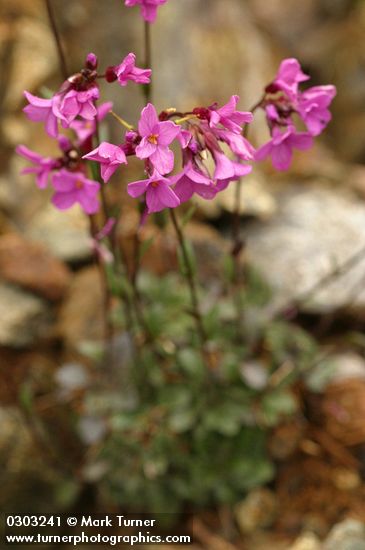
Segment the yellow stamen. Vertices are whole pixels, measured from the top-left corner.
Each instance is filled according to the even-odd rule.
[[[82,189],[84,187],[84,183],[80,180],[77,180],[75,186],[78,189]]]
[[[157,188],[160,182],[158,181],[153,181],[155,182],[151,182],[152,187]]]
[[[152,134],[148,137],[148,141],[153,144],[156,144],[157,146],[158,140],[158,135],[156,134]]]

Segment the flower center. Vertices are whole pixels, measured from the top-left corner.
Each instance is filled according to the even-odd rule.
[[[83,181],[79,180],[77,180],[75,185],[76,189],[80,189],[79,190],[83,188],[84,186],[84,185]]]
[[[148,137],[148,141],[153,144],[156,144],[157,146],[158,140],[158,135],[156,134],[152,134]]]
[[[154,181],[152,182],[151,183],[151,184],[153,188],[157,188],[160,182],[158,181]]]

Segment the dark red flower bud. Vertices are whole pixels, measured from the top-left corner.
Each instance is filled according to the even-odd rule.
[[[209,120],[210,118],[210,113],[209,109],[202,107],[198,107],[193,109],[193,114],[197,116],[199,119],[204,120]]]
[[[266,93],[270,94],[274,94],[280,90],[276,83],[273,82],[266,86],[265,91]]]
[[[107,68],[105,72],[105,78],[107,82],[111,83],[117,80],[117,76],[114,69],[114,66],[111,66]]]

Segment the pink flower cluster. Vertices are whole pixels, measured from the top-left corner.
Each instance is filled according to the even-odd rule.
[[[264,109],[272,138],[256,151],[245,136],[245,126],[253,121],[253,113],[237,109],[239,97],[234,94],[224,106],[196,107],[190,111],[179,113],[174,108],[158,113],[151,102],[143,108],[136,130],[131,125],[120,144],[95,142],[99,123],[112,108],[112,103],[96,104],[100,94],[97,78],[103,78],[108,82],[118,81],[122,87],[131,81],[140,84],[150,83],[151,70],[136,67],[136,57],[130,52],[119,65],[111,66],[100,76],[97,72],[98,60],[94,54],[88,54],[83,70],[67,79],[53,98],[43,99],[24,92],[29,103],[24,110],[31,120],[44,122],[49,135],[57,138],[62,154],[57,158],[43,157],[23,146],[18,146],[18,153],[31,162],[32,166],[25,169],[24,173],[35,173],[38,187],[45,188],[50,180],[54,192],[52,203],[63,211],[78,202],[87,214],[96,213],[99,207],[98,194],[101,184],[87,178],[87,168],[90,161],[99,163],[102,182],[107,183],[120,165],[126,165],[128,157],[135,156],[144,163],[146,178],[129,183],[127,191],[130,196],[143,201],[146,215],[168,208],[174,208],[187,201],[195,194],[209,201],[230,184],[248,174],[253,169],[249,162],[271,156],[274,168],[285,171],[290,165],[293,149],[307,150],[312,145],[313,137],[321,133],[331,119],[328,108],[336,92],[335,86],[316,86],[300,92],[298,85],[308,79],[296,59],[287,59],[283,61],[273,82],[267,86],[263,97],[257,106]],[[151,18],[163,0],[126,0],[127,5],[139,4]],[[75,134],[74,142],[59,134],[59,126],[73,130]],[[299,119],[306,130],[298,130],[295,121]],[[181,167],[177,166],[176,158],[181,158]]]
[[[132,7],[138,5],[141,7],[141,14],[144,20],[149,23],[153,23],[155,21],[157,14],[157,10],[158,6],[165,4],[168,0],[125,0],[125,5],[128,7]]]
[[[277,74],[273,82],[266,87],[264,97],[260,105],[265,110],[267,122],[272,136],[270,141],[258,149],[254,159],[260,161],[271,155],[273,166],[278,170],[287,170],[291,162],[293,149],[306,150],[312,146],[313,138],[322,132],[331,119],[331,114],[328,108],[336,94],[336,88],[331,85],[316,86],[309,88],[303,92],[299,90],[299,84],[308,80],[309,76],[304,74],[298,61],[293,58],[282,60]],[[299,118],[301,123],[305,125],[307,131],[298,131],[295,124],[295,117]]]
[[[196,108],[189,113],[182,113],[182,117],[174,112],[164,111],[158,115],[154,106],[150,103],[143,109],[138,125],[138,131],[128,132],[124,143],[118,146],[108,143],[103,143],[83,158],[101,163],[102,177],[106,183],[119,164],[126,163],[126,155],[135,155],[145,162],[146,179],[133,182],[128,185],[128,194],[133,197],[145,196],[147,213],[157,212],[165,208],[173,208],[190,199],[194,193],[211,200],[232,181],[248,174],[252,168],[244,162],[254,159],[254,147],[242,136],[243,125],[252,121],[252,113],[237,111],[238,96],[232,96],[229,102],[220,108],[216,105],[206,108]],[[182,151],[183,166],[179,174],[172,174],[175,164],[174,152],[170,147],[176,139]],[[177,124],[168,118],[177,117]],[[214,170],[209,170],[209,162],[214,166]]]
[[[24,94],[29,104],[23,109],[29,119],[35,122],[44,122],[46,131],[50,137],[57,137],[59,133],[59,123],[65,128],[76,127],[80,120],[90,122],[90,129],[95,123],[97,116],[96,102],[99,98],[99,88],[97,78],[103,78],[108,82],[118,81],[121,86],[125,86],[129,80],[138,83],[150,83],[151,69],[141,69],[135,66],[135,54],[129,53],[119,65],[107,68],[105,74],[99,75],[96,70],[98,62],[96,56],[91,53],[86,57],[85,67],[78,73],[68,78],[57,92],[50,99],[38,98],[25,90]]]
[[[140,69],[135,65],[135,54],[129,53],[118,66],[108,67],[104,75],[98,75],[97,70],[98,61],[96,56],[90,52],[86,58],[84,69],[70,77],[52,97],[48,99],[37,97],[26,91],[24,93],[28,103],[24,110],[30,120],[44,123],[46,131],[50,137],[57,138],[62,154],[57,158],[44,157],[22,145],[18,146],[17,152],[31,162],[31,166],[23,170],[23,173],[35,173],[38,187],[44,190],[50,181],[54,191],[52,202],[59,210],[66,210],[78,202],[87,214],[95,214],[99,208],[98,194],[101,185],[87,177],[87,163],[82,159],[83,155],[89,153],[93,147],[93,140],[97,133],[99,124],[112,109],[112,103],[107,102],[97,106],[96,102],[99,98],[99,88],[96,78],[103,77],[108,83],[117,80],[124,87],[129,80],[138,83],[149,83],[151,71]],[[110,157],[110,147],[100,147],[100,160],[105,155],[110,159],[109,167],[102,171],[103,178],[107,181],[117,166],[126,161],[125,153],[114,146],[116,157],[115,168]],[[59,134],[59,125],[74,130],[76,140],[72,143],[68,138]]]
[[[22,145],[17,146],[17,153],[32,163],[32,166],[24,169],[23,173],[35,173],[38,187],[42,189],[46,188],[51,180],[51,184],[54,191],[52,198],[52,202],[59,210],[65,210],[78,203],[87,214],[95,214],[99,209],[99,204],[98,193],[101,185],[98,182],[88,179],[86,175],[85,166],[82,162],[78,151],[65,136],[60,136],[58,141],[62,154],[59,158],[55,158],[43,157]]]

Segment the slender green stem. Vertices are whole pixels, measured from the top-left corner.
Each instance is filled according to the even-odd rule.
[[[244,248],[244,242],[241,236],[240,225],[241,209],[242,179],[239,179],[236,184],[231,228],[231,240],[232,244],[231,249],[231,254],[233,262],[233,280],[234,302],[237,312],[238,336],[240,336],[243,325],[243,311],[244,305],[241,290],[244,282],[243,269],[241,262],[241,255]],[[264,95],[258,102],[251,107],[250,111],[253,113],[260,107],[264,99]],[[242,133],[245,138],[247,138],[249,126],[246,124]]]
[[[110,314],[112,297],[109,288],[106,272],[103,265],[101,260],[97,251],[94,251],[94,256],[95,262],[98,268],[99,273],[103,296],[103,318],[104,334],[105,350],[107,355],[108,345],[111,341],[113,336],[113,326],[110,318]],[[93,215],[89,215],[89,221],[90,237],[94,240],[98,231],[95,219]]]
[[[45,0],[46,7],[50,24],[54,38],[58,54],[59,61],[60,71],[62,75],[65,80],[67,79],[69,75],[68,71],[64,52],[59,32],[57,26],[51,3],[51,0]]]
[[[144,64],[145,68],[152,69],[152,51],[151,28],[151,24],[146,21],[144,23]],[[152,84],[150,83],[144,86],[144,92],[146,104],[152,101]]]
[[[174,209],[169,209],[171,220],[175,230],[179,244],[185,267],[185,275],[190,293],[192,313],[196,323],[197,331],[203,350],[206,346],[207,341],[207,337],[201,313],[197,289],[194,272],[184,235],[177,218]]]

